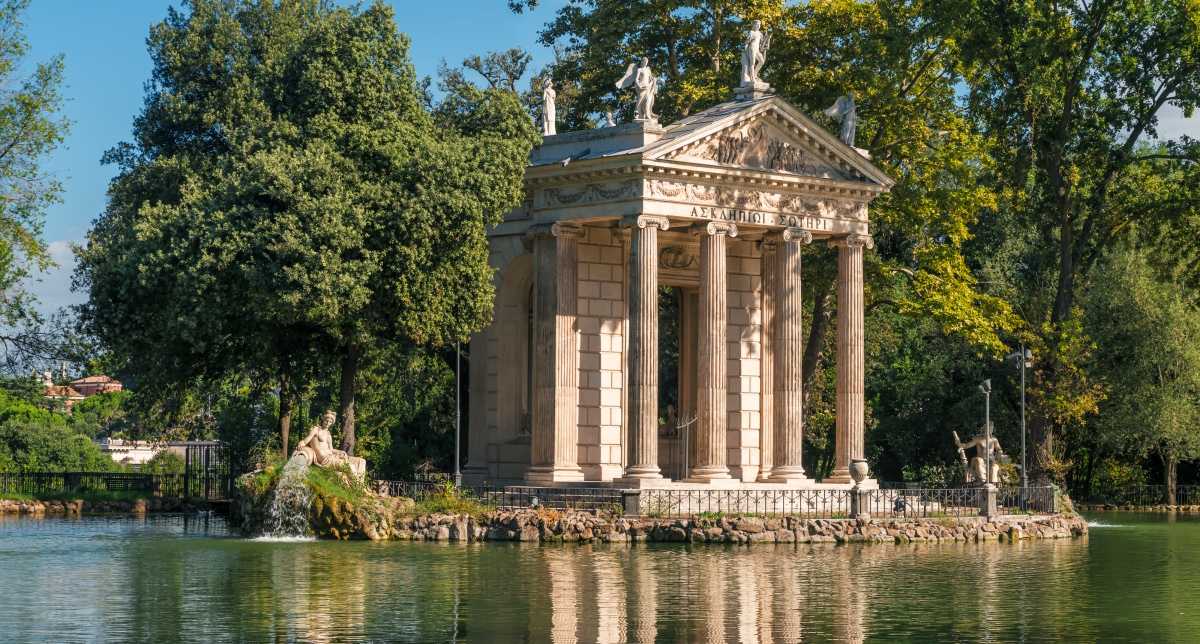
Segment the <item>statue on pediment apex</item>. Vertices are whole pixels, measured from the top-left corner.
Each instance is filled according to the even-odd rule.
[[[761,31],[761,24],[760,20],[754,20],[745,42],[741,60],[741,84],[746,85],[754,85],[762,82],[758,74],[765,61],[771,38],[770,30],[765,35]]]

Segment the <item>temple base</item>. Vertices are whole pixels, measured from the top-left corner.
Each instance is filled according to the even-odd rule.
[[[566,482],[581,482],[585,480],[582,470],[577,466],[534,466],[529,469],[525,476],[525,481],[531,485]]]

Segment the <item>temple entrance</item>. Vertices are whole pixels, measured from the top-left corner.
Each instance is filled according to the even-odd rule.
[[[695,463],[696,406],[695,402],[698,340],[698,289],[693,286],[659,286],[659,382],[658,397],[659,419],[659,464],[663,477],[681,481],[689,475],[690,464]]]

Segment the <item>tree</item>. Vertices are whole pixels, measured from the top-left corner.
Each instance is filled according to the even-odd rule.
[[[1148,261],[1145,250],[1125,246],[1116,248],[1096,267],[1095,284],[1084,293],[1088,302],[1087,327],[1100,348],[1095,354],[1093,367],[1106,383],[1108,393],[1093,420],[1097,444],[1140,460],[1153,456],[1163,463],[1164,504],[1174,505],[1178,462],[1200,457],[1200,309],[1176,284],[1162,280]]]
[[[1095,405],[1095,387],[1078,385],[1079,356],[1057,349],[1088,344],[1075,336],[1083,314],[1076,298],[1090,271],[1135,222],[1172,209],[1140,200],[1121,200],[1117,193],[1122,182],[1160,160],[1182,169],[1200,157],[1200,150],[1188,139],[1171,142],[1166,150],[1141,153],[1138,145],[1155,136],[1162,108],[1172,104],[1190,115],[1200,99],[1200,30],[1194,5],[1176,0],[1100,0],[1093,2],[960,2],[949,0],[939,5],[947,23],[956,23],[972,111],[992,142],[998,193],[1003,195],[1002,207],[1013,211],[1015,225],[1036,230],[1039,242],[1024,263],[1032,268],[1020,290],[1026,294],[1021,307],[1044,350],[1037,354],[1037,369],[1049,401],[1034,397],[1034,468],[1044,481],[1055,469],[1053,435]]]
[[[8,375],[24,375],[24,359],[30,356],[44,357],[48,353],[42,317],[33,307],[36,300],[27,289],[37,273],[55,266],[41,232],[45,207],[61,200],[62,184],[42,167],[45,161],[67,134],[70,121],[58,115],[63,99],[60,93],[64,67],[62,54],[29,67],[26,60],[29,49],[23,30],[23,18],[30,0],[2,0],[0,4],[0,329],[0,346],[4,351],[5,366],[21,363],[17,368],[8,370]]]
[[[421,91],[390,7],[378,1],[366,8],[341,8],[316,0],[277,4],[227,0],[196,0],[187,16],[173,10],[151,33],[150,46],[155,67],[144,110],[135,123],[135,142],[115,148],[106,158],[121,168],[110,189],[110,203],[79,253],[76,283],[90,294],[83,318],[108,350],[124,358],[154,398],[165,399],[191,387],[246,373],[252,389],[281,385],[280,433],[290,426],[291,392],[306,390],[316,378],[337,374],[343,449],[353,455],[356,437],[354,403],[362,357],[374,341],[436,346],[463,339],[490,319],[492,296],[485,229],[522,198],[524,165],[538,134],[513,92],[460,85],[431,110],[421,104]]]

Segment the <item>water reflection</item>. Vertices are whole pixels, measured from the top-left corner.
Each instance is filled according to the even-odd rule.
[[[1160,521],[1071,541],[848,547],[800,544],[742,546],[386,543],[266,543],[229,538],[218,518],[83,518],[0,520],[0,612],[39,617],[16,621],[4,635],[18,641],[429,641],[597,643],[622,642],[751,642],[935,640],[967,641],[1140,639],[1185,639],[1200,626],[1200,521]]]

